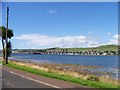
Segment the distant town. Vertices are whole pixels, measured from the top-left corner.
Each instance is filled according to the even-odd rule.
[[[120,47],[119,49],[120,46],[114,45],[104,45],[106,46],[102,46],[91,48],[60,48],[58,47],[46,49],[13,49],[12,52],[14,54],[51,54],[66,55],[120,55]],[[0,50],[0,53],[2,53],[2,50]]]
[[[20,51],[12,51],[12,53],[21,54],[19,53],[24,54],[56,54],[63,55],[61,54],[68,55],[118,55],[118,51],[110,51],[112,52],[104,51],[76,51],[62,50],[44,50],[46,51],[41,50],[31,51],[27,50],[24,50]]]
[[[120,53],[118,49],[120,48],[116,45],[104,45],[106,46],[101,46],[93,48],[58,48],[58,47],[46,49],[14,49],[13,48],[12,53],[19,54],[51,54],[66,55],[120,55]]]

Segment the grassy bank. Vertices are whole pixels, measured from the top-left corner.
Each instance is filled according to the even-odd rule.
[[[117,90],[118,86],[116,85],[105,83],[98,81],[94,81],[86,80],[78,78],[72,77],[73,76],[63,75],[59,75],[58,73],[48,72],[50,71],[47,72],[42,70],[34,69],[36,68],[31,68],[26,66],[18,65],[14,63],[9,62],[9,64],[7,64],[7,66],[17,69],[29,72],[35,74],[44,76],[48,77],[62,80],[66,81],[80,84],[86,86],[100,88],[116,88]]]
[[[0,64],[2,64],[2,60],[0,56]]]

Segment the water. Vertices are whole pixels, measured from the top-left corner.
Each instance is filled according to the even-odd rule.
[[[10,59],[23,60],[30,60],[40,62],[47,62],[51,63],[66,64],[75,64],[86,65],[95,66],[99,66],[109,68],[118,68],[118,56],[89,56],[73,55],[49,55],[33,54],[12,54],[12,58],[11,56]]]

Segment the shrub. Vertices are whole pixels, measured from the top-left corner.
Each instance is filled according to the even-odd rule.
[[[100,81],[98,77],[96,76],[91,75],[87,76],[84,78],[85,80],[96,81]]]

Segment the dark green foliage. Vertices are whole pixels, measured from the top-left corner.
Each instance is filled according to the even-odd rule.
[[[0,26],[0,32],[1,32],[0,37],[1,35],[3,40],[4,39],[5,41],[6,35],[6,29],[3,25],[1,28]],[[8,31],[7,35],[9,39],[12,39],[10,38],[14,36],[13,33],[12,29],[8,29]],[[1,30],[2,30],[3,31],[1,31]]]
[[[7,49],[7,57],[10,56],[12,50],[11,42],[10,42],[11,37],[13,37],[14,36],[13,31],[10,29],[7,30],[7,38],[8,38],[8,41],[6,45],[6,27],[3,26],[0,26],[0,37],[1,37],[1,41],[2,41],[2,48],[3,48],[2,53],[3,53],[3,58],[5,60],[5,51]],[[7,46],[6,46],[7,45]],[[7,48],[6,47],[7,47]]]
[[[91,75],[87,77],[86,76],[86,80],[95,81],[99,81],[99,78],[96,76]]]

